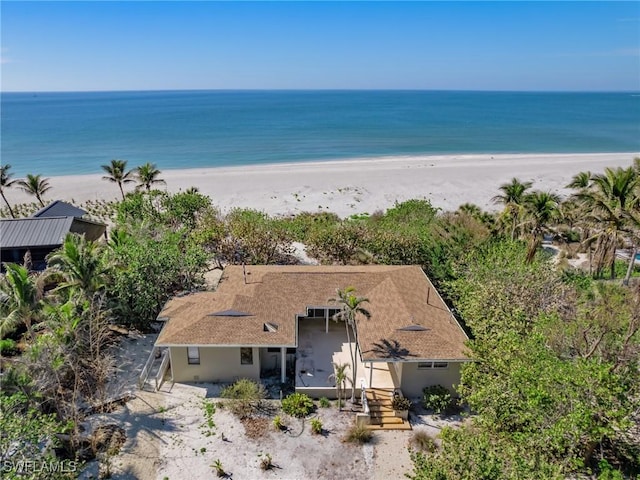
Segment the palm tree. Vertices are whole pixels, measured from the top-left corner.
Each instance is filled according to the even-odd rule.
[[[530,235],[529,243],[526,260],[526,263],[531,263],[535,256],[537,250],[542,242],[543,236],[550,223],[558,219],[560,215],[559,205],[560,199],[558,195],[547,192],[535,191],[525,197],[525,220],[523,224],[527,229]]]
[[[123,184],[130,183],[136,181],[132,178],[133,174],[132,170],[126,172],[127,161],[125,160],[113,159],[109,165],[102,165],[101,168],[108,174],[102,177],[103,179],[117,184],[121,192],[122,197],[124,201],[125,196],[123,188]]]
[[[363,316],[368,319],[371,315],[369,311],[362,307],[363,303],[368,302],[367,298],[356,296],[354,287],[348,287],[343,290],[337,289],[337,297],[328,300],[342,305],[342,310],[333,316],[334,321],[344,321],[346,329],[349,348],[352,363],[351,368],[352,377],[351,381],[352,385],[351,392],[351,402],[355,403],[355,393],[357,376],[358,340],[358,331],[357,324],[359,315]],[[350,331],[353,331],[355,348],[352,344],[351,339]]]
[[[580,172],[573,177],[571,182],[565,188],[577,189],[581,189],[588,188],[591,184],[592,179],[592,175],[590,171],[584,171]]]
[[[149,192],[153,184],[167,184],[163,179],[158,178],[161,172],[160,170],[156,169],[155,164],[148,162],[147,163],[136,168],[136,172],[138,179],[139,184],[137,188],[139,189],[143,187]]]
[[[581,189],[576,195],[586,206],[589,210],[590,216],[601,229],[595,234],[598,240],[601,260],[608,257],[610,262],[610,270],[611,279],[615,278],[615,251],[620,240],[620,235],[627,230],[628,215],[638,202],[638,197],[635,192],[640,184],[640,180],[635,169],[631,167],[625,169],[620,168],[606,168],[604,174],[593,175],[590,187]]]
[[[7,207],[12,218],[15,218],[15,215],[10,205],[5,196],[4,191],[7,188],[9,188],[16,183],[16,180],[12,179],[12,173],[9,172],[11,165],[7,164],[0,166],[0,193]]]
[[[48,178],[41,178],[41,175],[36,175],[28,174],[26,179],[17,180],[17,185],[24,191],[32,195],[34,195],[42,207],[45,207],[42,197],[45,193],[51,189]]]
[[[47,257],[48,265],[53,272],[59,273],[63,280],[56,289],[75,291],[90,298],[105,287],[105,275],[107,271],[103,259],[101,248],[97,243],[87,240],[81,235],[70,233],[66,237],[62,246]]]
[[[32,325],[39,317],[42,295],[41,289],[25,267],[12,263],[4,263],[6,273],[0,280],[0,311],[2,315],[0,322],[0,338],[4,338],[18,328],[22,323],[26,326],[29,337],[34,338]]]
[[[504,220],[511,219],[511,237],[513,241],[516,237],[516,231],[519,224],[522,213],[527,190],[531,188],[533,182],[522,182],[516,178],[512,178],[510,183],[502,184],[499,188],[503,193],[492,198],[492,202],[503,204],[505,208],[501,216]]]
[[[338,404],[339,410],[342,410],[342,403],[344,398],[344,394],[346,387],[347,379],[348,381],[346,370],[349,365],[348,363],[338,364],[333,362],[334,373],[329,376],[329,379],[334,379],[336,386]]]

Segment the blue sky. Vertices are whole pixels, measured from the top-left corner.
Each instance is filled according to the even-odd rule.
[[[1,84],[3,91],[155,90],[160,89],[441,89],[464,90],[640,90],[640,2],[256,2],[17,2],[0,1],[2,58]]]

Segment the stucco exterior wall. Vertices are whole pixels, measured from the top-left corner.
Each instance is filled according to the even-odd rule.
[[[428,369],[418,370],[418,363],[402,362],[401,387],[402,392],[405,397],[421,397],[423,388],[427,386],[436,385],[441,385],[451,390],[452,394],[456,394],[454,387],[460,383],[460,371],[461,363],[449,363],[447,369]]]
[[[188,364],[187,347],[170,347],[173,378],[174,382],[230,382],[240,378],[248,378],[260,381],[260,359],[259,348],[253,348],[253,365],[241,365],[240,347],[200,347],[200,365]]]

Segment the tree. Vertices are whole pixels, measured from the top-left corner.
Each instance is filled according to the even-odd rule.
[[[334,373],[329,376],[329,379],[333,379],[335,381],[336,387],[337,398],[339,410],[342,410],[342,405],[344,398],[344,393],[346,388],[346,384],[348,379],[347,375],[346,370],[349,365],[346,363],[341,364],[333,363]]]
[[[16,393],[12,395],[0,394],[0,432],[0,464],[2,464],[2,478],[9,480],[24,478],[36,478],[47,479],[62,478],[60,474],[50,473],[45,469],[32,476],[24,477],[26,471],[18,474],[11,466],[17,467],[22,461],[24,465],[32,465],[40,469],[44,465],[56,465],[60,460],[56,458],[53,452],[53,448],[43,448],[43,445],[60,446],[55,434],[65,432],[68,427],[56,419],[54,414],[42,414],[26,396],[20,393]],[[63,460],[66,464],[63,468],[74,469],[81,463],[76,461]]]
[[[355,403],[355,392],[357,383],[357,365],[359,344],[358,343],[358,317],[363,316],[368,319],[372,314],[361,305],[368,302],[367,298],[356,296],[354,287],[348,287],[343,290],[337,289],[337,298],[328,299],[332,302],[338,303],[343,309],[332,317],[336,321],[344,321],[346,330],[352,364],[351,365],[351,372],[352,376],[351,381],[352,386],[351,391],[351,402]],[[355,348],[353,344],[352,346],[350,331],[353,332]]]
[[[559,204],[560,200],[557,195],[547,192],[536,191],[530,194],[525,197],[525,220],[523,224],[527,227],[530,236],[528,252],[526,258],[527,263],[532,262],[536,252],[542,242],[544,233],[552,222],[558,219],[560,215]]]
[[[474,361],[464,365],[458,393],[476,415],[462,431],[442,432],[442,451],[415,458],[415,478],[446,479],[568,478],[595,465],[599,458],[609,459],[613,464],[638,469],[637,440],[625,438],[638,408],[638,329],[640,321],[640,298],[620,286],[599,282],[592,290],[593,281],[563,275],[549,267],[539,254],[529,265],[519,262],[525,247],[520,243],[494,242],[467,255],[460,263],[456,280],[447,285],[457,310],[473,334],[467,346]],[[628,460],[625,452],[633,453]]]
[[[42,208],[45,206],[42,197],[45,193],[51,189],[48,178],[41,178],[41,175],[37,175],[27,174],[26,179],[17,180],[16,184],[24,191],[36,197]]]
[[[60,274],[64,280],[58,285],[57,289],[68,290],[76,290],[90,298],[105,287],[105,275],[107,271],[100,246],[94,242],[85,240],[84,236],[71,233],[66,236],[61,248],[49,254],[47,259],[50,269]]]
[[[516,178],[512,178],[510,183],[502,184],[499,188],[503,193],[492,198],[492,202],[504,205],[504,209],[501,216],[504,221],[510,221],[511,225],[511,239],[516,239],[517,228],[520,222],[520,218],[523,210],[527,190],[531,188],[533,182],[522,182]]]
[[[10,204],[9,203],[6,198],[4,191],[14,185],[18,181],[13,179],[12,178],[12,173],[9,171],[11,167],[10,163],[0,166],[0,193],[7,207],[12,218],[15,218],[15,215]]]
[[[0,338],[4,338],[16,330],[22,323],[26,326],[29,337],[33,339],[33,330],[32,325],[39,319],[40,302],[42,298],[42,291],[37,283],[24,266],[11,263],[5,263],[6,274],[0,279],[0,311],[4,315],[0,322]]]
[[[596,253],[599,258],[599,263],[603,262],[605,257],[609,258],[610,274],[612,279],[615,278],[615,251],[618,245],[621,233],[625,232],[628,218],[628,212],[638,204],[638,197],[635,192],[639,182],[639,178],[634,168],[630,167],[625,169],[619,167],[614,169],[606,168],[603,174],[593,175],[589,186],[580,190],[575,197],[584,203],[589,212],[589,217],[593,219],[599,228],[594,237],[598,242]]]
[[[110,164],[100,166],[108,174],[102,177],[103,179],[117,184],[121,192],[122,198],[125,198],[123,187],[123,184],[130,183],[136,181],[132,178],[133,174],[132,170],[126,171],[127,161],[125,160],[113,159]]]
[[[139,184],[137,188],[140,189],[144,187],[148,193],[151,189],[151,186],[157,184],[167,184],[164,180],[159,178],[161,171],[156,168],[155,164],[148,162],[143,165],[137,167],[136,170],[137,179]]]
[[[591,185],[592,177],[592,173],[589,171],[583,171],[573,176],[572,181],[565,187],[572,189],[583,189],[587,188]]]

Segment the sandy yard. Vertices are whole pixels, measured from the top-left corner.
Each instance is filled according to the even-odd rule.
[[[375,432],[371,444],[361,446],[342,442],[345,432],[355,417],[352,412],[340,412],[336,407],[318,408],[312,417],[320,418],[323,424],[323,435],[316,435],[311,432],[309,418],[304,420],[292,418],[275,411],[280,403],[276,400],[266,401],[272,408],[271,414],[247,424],[219,404],[220,384],[177,384],[165,383],[159,392],[137,389],[135,382],[156,336],[151,335],[123,341],[118,353],[129,363],[120,366],[135,370],[127,375],[121,370],[117,377],[118,388],[124,391],[131,390],[136,396],[115,412],[91,417],[88,423],[95,425],[102,422],[116,423],[126,430],[126,441],[119,453],[110,459],[112,478],[120,479],[165,480],[215,478],[214,462],[219,459],[229,478],[240,480],[268,478],[289,479],[322,479],[345,478],[370,479],[399,479],[412,470],[407,445],[414,431],[425,430],[435,437],[441,427],[448,422],[423,414],[412,414],[413,431]],[[216,405],[213,417],[214,427],[208,427],[203,406],[205,400]],[[288,429],[276,432],[270,421],[277,412],[281,414]],[[270,454],[275,467],[267,472],[260,468],[261,455]],[[91,461],[81,478],[97,478],[98,464]]]

